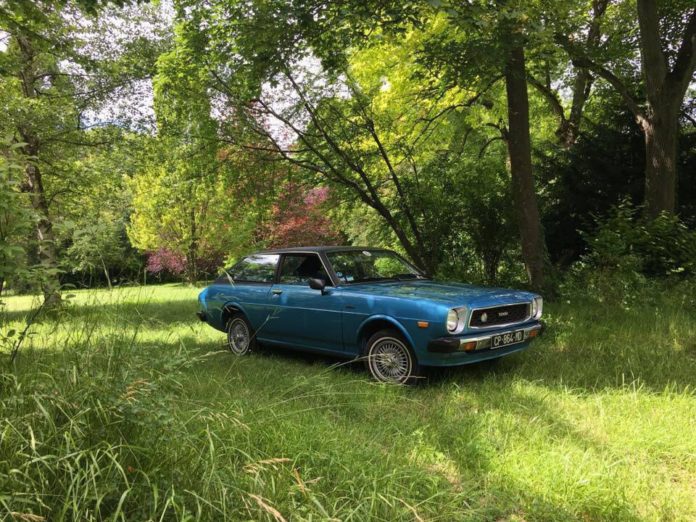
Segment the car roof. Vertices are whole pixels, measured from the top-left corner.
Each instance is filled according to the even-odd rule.
[[[328,246],[312,246],[290,247],[274,249],[269,249],[257,252],[257,254],[271,254],[294,253],[305,252],[312,253],[344,251],[379,250],[386,250],[388,249],[362,246]]]

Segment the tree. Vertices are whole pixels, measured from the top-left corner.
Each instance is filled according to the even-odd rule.
[[[103,124],[91,120],[113,92],[126,90],[136,79],[146,75],[154,46],[151,41],[136,34],[129,34],[120,39],[113,39],[100,25],[96,15],[105,8],[105,3],[97,0],[43,0],[39,2],[9,1],[0,6],[0,28],[9,35],[7,50],[0,57],[0,95],[3,111],[0,128],[14,136],[25,159],[23,191],[29,194],[35,217],[34,247],[29,250],[34,262],[43,267],[42,289],[46,303],[51,306],[60,304],[60,283],[59,278],[60,254],[55,225],[61,218],[55,207],[61,198],[68,199],[78,184],[67,167],[83,147],[98,147],[110,144],[99,140],[103,135],[88,132],[89,126]],[[126,2],[117,0],[111,3],[122,7]],[[109,10],[109,16],[116,17],[119,11]],[[69,190],[55,190],[60,184]],[[84,45],[88,40],[93,46]]]
[[[400,245],[415,263],[433,273],[438,265],[437,242],[440,238],[429,233],[439,227],[424,221],[414,192],[407,190],[410,180],[418,178],[419,162],[413,152],[417,143],[430,137],[432,125],[439,117],[453,114],[455,109],[474,105],[508,70],[510,82],[520,71],[512,68],[525,63],[505,58],[513,55],[489,38],[487,51],[480,49],[484,31],[493,27],[500,35],[505,15],[497,19],[494,8],[484,13],[492,22],[487,22],[474,39],[478,63],[484,63],[494,52],[496,68],[488,66],[476,69],[467,64],[468,82],[452,85],[455,92],[433,100],[417,99],[426,108],[427,118],[417,119],[407,132],[398,122],[404,115],[385,113],[378,109],[379,94],[356,79],[349,58],[357,49],[370,46],[368,33],[380,32],[384,37],[417,29],[425,18],[441,26],[441,14],[456,11],[455,5],[434,9],[418,2],[352,5],[337,10],[333,4],[290,4],[280,1],[254,4],[254,10],[245,4],[220,0],[214,7],[181,4],[180,12],[209,35],[208,62],[212,77],[211,86],[225,96],[235,117],[243,120],[254,135],[253,146],[275,154],[299,167],[323,176],[326,182],[342,187],[381,216],[392,230]],[[524,245],[523,252],[534,287],[542,285],[544,249],[532,176],[528,124],[526,145],[522,137],[526,119],[511,119],[512,134],[506,128],[502,137],[512,136],[510,152],[515,157],[511,164],[517,188],[513,196],[522,200],[518,220]],[[457,12],[452,19],[459,23],[459,15],[471,25],[486,6],[477,4],[474,10]],[[430,81],[432,75],[417,65],[413,72]],[[268,85],[274,86],[278,100],[269,99]],[[275,133],[267,124],[273,120],[284,133]],[[505,7],[506,17],[514,16],[516,6]],[[472,91],[473,78],[482,77],[477,90]],[[449,67],[461,69],[461,64],[450,59]],[[230,140],[245,146],[239,136],[230,136]],[[318,58],[320,65],[306,67]],[[521,75],[522,86],[526,89],[525,74]]]
[[[133,210],[128,228],[128,235],[132,244],[143,252],[154,252],[164,249],[185,259],[185,279],[193,284],[197,280],[202,262],[208,265],[219,266],[227,254],[226,241],[231,235],[229,229],[234,212],[232,192],[226,185],[224,180],[205,156],[200,157],[192,156],[188,148],[179,146],[171,140],[164,140],[154,145],[161,150],[131,181],[133,196]]]
[[[529,119],[529,107],[526,78],[525,53],[519,27],[512,27],[512,43],[507,51],[505,67],[505,77],[508,113],[508,129],[506,133],[506,142],[508,146],[513,193],[516,210],[516,216],[520,233],[522,253],[525,262],[530,283],[535,289],[542,289],[544,282],[544,268],[545,246],[537,200],[532,165]]]
[[[542,96],[557,119],[558,125],[555,133],[559,143],[566,149],[573,147],[578,139],[583,118],[585,106],[590,96],[595,79],[588,69],[581,67],[568,67],[564,57],[558,56],[564,52],[556,47],[551,36],[539,51],[540,57],[528,72],[528,81]],[[549,10],[543,13],[545,20],[543,33],[554,30],[573,34],[573,39],[582,41],[583,48],[591,55],[600,47],[603,34],[602,21],[610,0],[591,0],[587,17],[574,15],[573,10],[582,11],[582,6],[578,9],[574,2],[557,2],[545,7]],[[569,89],[571,94],[569,111],[565,106],[564,100],[557,86],[563,89]]]
[[[526,47],[534,40],[534,31],[538,28],[531,21],[539,13],[536,7],[513,1],[501,1],[493,5],[482,2],[474,2],[463,5],[458,3],[440,2],[434,3],[438,16],[445,12],[452,30],[451,34],[438,35],[431,45],[424,48],[424,53],[430,56],[430,61],[444,70],[445,86],[453,77],[460,88],[480,84],[481,77],[485,78],[485,89],[503,77],[505,81],[507,124],[489,124],[499,130],[501,137],[507,145],[513,198],[523,257],[529,281],[533,288],[542,289],[544,282],[545,244],[538,205],[532,164],[527,83]],[[492,106],[490,100],[477,95],[474,99]]]
[[[6,152],[0,155],[0,298],[6,281],[21,274],[26,268],[26,243],[25,238],[31,230],[33,223],[33,216],[25,197],[20,188],[22,167],[17,158],[16,150],[22,144],[13,144],[9,141],[3,144]]]
[[[617,70],[621,62],[612,56],[611,49],[602,49],[594,55],[560,32],[557,36],[557,40],[569,54],[576,65],[592,72],[610,84],[622,98],[633,114],[644,135],[645,145],[645,206],[647,215],[654,218],[661,212],[674,212],[676,204],[676,164],[679,118],[684,97],[696,69],[696,9],[686,2],[674,1],[659,5],[653,0],[637,0],[637,15],[640,31],[638,40],[623,42],[628,49],[639,48],[642,81],[636,81],[628,75],[612,70],[612,61],[617,62]],[[624,50],[623,56],[632,57]],[[640,89],[635,89],[632,85],[639,85]],[[621,34],[617,28],[615,35]]]
[[[264,225],[264,236],[268,238],[268,247],[279,248],[297,246],[330,245],[339,245],[343,243],[343,236],[327,214],[326,208],[330,190],[326,187],[319,187],[309,188],[290,181],[285,184],[277,200],[273,206],[268,220]]]

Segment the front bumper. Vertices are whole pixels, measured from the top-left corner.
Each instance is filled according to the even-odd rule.
[[[483,334],[478,334],[453,337],[443,337],[434,339],[428,343],[427,348],[428,352],[435,353],[456,353],[454,352],[475,354],[484,351],[495,351],[499,349],[491,349],[491,338],[497,335],[514,332],[520,330],[524,330],[524,339],[519,344],[525,344],[538,337],[543,333],[546,325],[542,322],[538,322],[531,325],[522,326],[515,328],[514,327],[493,331]],[[516,346],[516,344],[504,346],[503,349]]]

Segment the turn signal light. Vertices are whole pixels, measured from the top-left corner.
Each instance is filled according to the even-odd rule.
[[[425,321],[418,321],[417,324],[418,327],[421,328],[426,328],[429,326],[429,322]]]
[[[473,351],[476,347],[477,346],[477,342],[475,341],[471,341],[473,342],[468,342],[462,345],[461,348],[465,351],[470,352],[468,351]]]
[[[528,336],[529,338],[533,338],[537,336],[539,331],[537,330],[531,330],[530,332],[529,330]]]

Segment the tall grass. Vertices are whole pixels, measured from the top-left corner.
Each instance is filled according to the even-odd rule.
[[[373,384],[357,365],[335,365],[336,361],[271,349],[239,360],[224,351],[222,335],[194,319],[196,290],[176,285],[123,290],[77,292],[64,311],[39,319],[13,367],[4,366],[0,378],[0,511],[9,520],[529,520],[696,520],[696,314],[686,292],[676,287],[630,310],[596,304],[564,303],[549,307],[549,334],[528,351],[505,359],[494,369],[471,367],[434,373],[425,387],[401,388]],[[8,297],[0,332],[18,328],[35,303],[28,297]]]

